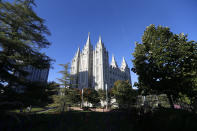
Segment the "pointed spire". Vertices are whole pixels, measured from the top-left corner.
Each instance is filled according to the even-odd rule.
[[[78,46],[77,53],[81,52],[80,51],[80,48]]]
[[[80,48],[78,47],[77,51],[75,56],[78,57],[80,53]]]
[[[114,55],[112,53],[112,57],[111,66],[117,68],[118,66],[115,59]]]
[[[88,32],[88,36],[86,44],[88,47],[90,44],[90,32]]]
[[[126,66],[127,64],[124,57],[123,58],[123,62]]]
[[[99,43],[102,43],[102,40],[100,35],[99,38]]]
[[[121,66],[121,69],[126,69],[128,66],[126,62],[124,56],[123,58]]]
[[[97,47],[102,47],[102,40],[100,35],[99,38],[99,39],[97,43]]]

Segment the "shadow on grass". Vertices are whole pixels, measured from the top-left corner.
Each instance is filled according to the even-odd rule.
[[[159,110],[153,113],[148,113],[142,116],[138,116],[137,113],[131,112],[79,112],[75,111],[62,113],[62,114],[58,113],[48,114],[15,114],[17,113],[9,114],[2,114],[0,120],[0,130],[4,131],[6,130],[35,131],[93,131],[131,131],[129,130],[136,131],[158,131],[175,130],[173,131],[180,130],[178,131],[186,130],[188,131],[193,130],[197,130],[197,115],[195,114],[184,111],[172,110],[167,109]]]
[[[136,126],[137,127],[139,131],[197,131],[197,114],[183,110],[171,109],[167,109],[163,108],[165,109],[158,110],[153,113],[150,113],[144,114],[138,122]]]
[[[80,131],[84,130],[89,131],[87,130],[93,131],[97,131],[95,130],[102,131],[109,130],[113,131],[133,129],[133,126],[125,113],[105,112],[77,112],[71,111],[73,112],[67,112],[60,114],[59,113],[55,114],[34,114],[30,115],[24,114],[10,114],[4,115],[5,117],[1,119],[0,130],[20,130],[45,131],[66,131],[70,130],[75,131]]]

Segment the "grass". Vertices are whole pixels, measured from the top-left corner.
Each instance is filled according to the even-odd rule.
[[[45,108],[39,107],[32,107],[31,110],[31,112],[36,112],[45,110]],[[10,112],[20,113],[20,109],[13,109],[15,110],[10,110]],[[23,109],[23,112],[27,112],[27,110],[25,109]]]
[[[177,131],[197,131],[197,114],[195,113],[189,112],[184,110],[166,109],[162,109],[164,110],[159,110],[155,112],[152,114],[146,114],[138,123],[138,127],[140,127],[140,130],[144,130],[159,131],[172,131],[170,130]]]
[[[29,115],[21,114],[14,114],[20,119],[18,120],[12,120],[17,117],[12,118],[6,117],[7,121],[6,124],[3,128],[3,129],[0,128],[0,130],[10,130],[16,129],[22,131],[22,130],[35,131],[45,131],[43,130],[52,131],[82,131],[84,130],[89,131],[111,130],[115,130],[119,129],[124,130],[131,129],[134,127],[133,126],[125,115],[120,115],[122,114],[112,112],[108,113],[96,112],[83,112],[74,111],[70,112],[61,113],[35,114],[27,114]]]
[[[163,109],[155,112],[146,114],[140,117],[134,112],[129,112],[131,113],[125,112],[85,112],[73,111],[61,113],[54,112],[53,108],[52,110],[41,114],[24,114],[16,113],[4,115],[0,120],[0,130],[14,130],[12,129],[23,131],[23,130],[34,131],[46,131],[44,130],[51,131],[120,131],[118,130],[125,131],[164,131],[168,130],[179,131],[197,131],[197,114],[192,113],[180,110]]]

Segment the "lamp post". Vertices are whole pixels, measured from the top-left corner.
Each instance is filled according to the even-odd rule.
[[[83,87],[82,90],[82,101],[81,108],[83,108]]]
[[[107,87],[107,83],[106,85],[106,111],[108,108],[108,98]]]

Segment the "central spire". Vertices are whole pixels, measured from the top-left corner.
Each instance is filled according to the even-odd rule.
[[[102,49],[103,46],[101,36],[99,36],[99,39],[97,43],[97,47],[101,47]]]
[[[99,43],[102,43],[102,40],[100,35],[99,38]]]

